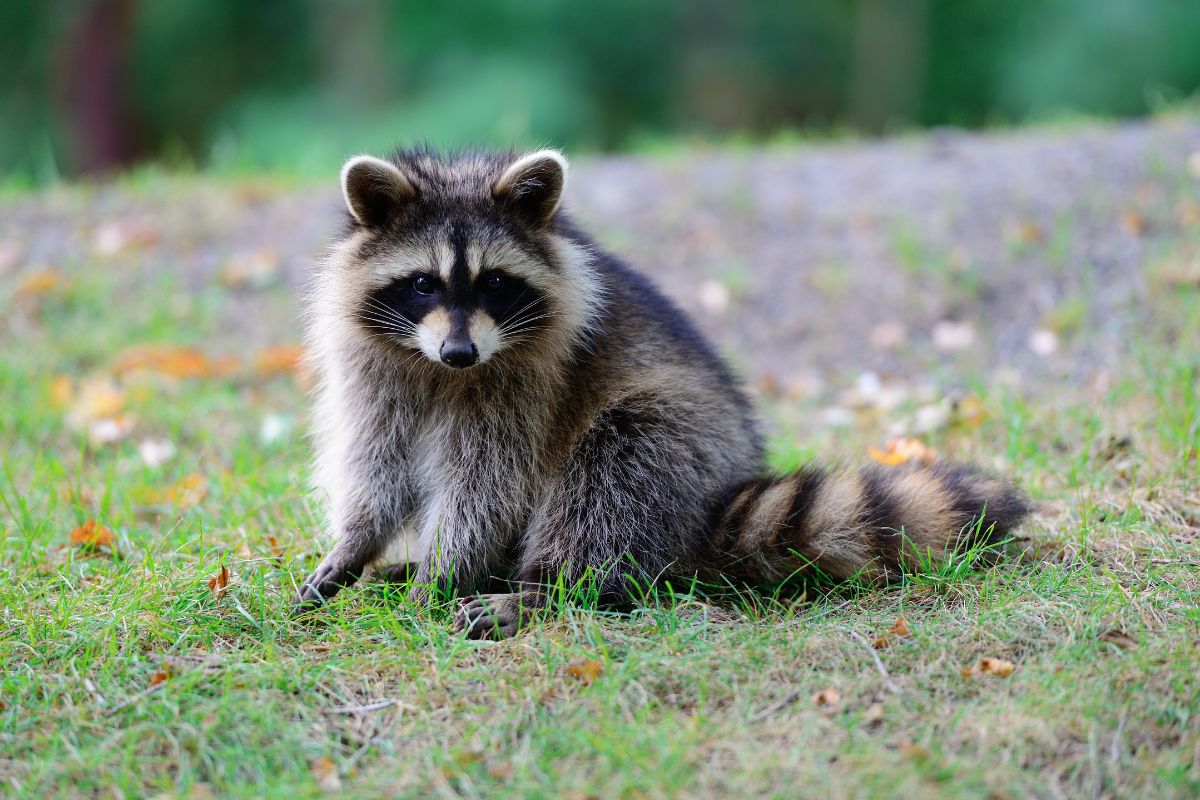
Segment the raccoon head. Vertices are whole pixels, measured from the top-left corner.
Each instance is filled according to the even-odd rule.
[[[342,303],[360,329],[375,342],[423,354],[426,359],[448,369],[465,370],[507,353],[538,352],[538,345],[570,338],[585,322],[594,292],[583,246],[558,231],[557,216],[567,172],[567,160],[557,151],[544,150],[520,157],[476,153],[446,157],[426,152],[400,152],[389,161],[365,155],[351,158],[342,169],[342,189],[351,224],[338,270]]]

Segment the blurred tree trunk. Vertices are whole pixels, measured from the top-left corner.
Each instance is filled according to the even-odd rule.
[[[928,20],[928,0],[861,0],[858,4],[854,38],[848,116],[852,125],[859,129],[872,132],[882,132],[889,123],[914,123],[918,114],[923,90]]]
[[[68,151],[66,160],[70,169],[77,173],[107,172],[130,163],[142,155],[143,142],[131,96],[130,63],[137,0],[93,0],[79,5],[55,58],[57,82],[56,102],[59,119],[64,127]]]

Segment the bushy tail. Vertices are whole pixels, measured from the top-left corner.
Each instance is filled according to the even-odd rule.
[[[1024,496],[1010,483],[969,467],[941,463],[930,466],[870,467],[859,470],[826,471],[812,466],[785,477],[756,479],[739,487],[717,522],[706,565],[731,576],[753,581],[777,581],[815,569],[840,580],[858,575],[881,582],[897,578],[903,570],[938,562],[955,549],[1000,540],[1029,512]]]

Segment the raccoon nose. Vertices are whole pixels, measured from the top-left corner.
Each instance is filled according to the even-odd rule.
[[[474,343],[467,341],[454,341],[446,340],[440,350],[440,357],[443,363],[454,368],[464,368],[474,365],[478,359],[478,351]]]

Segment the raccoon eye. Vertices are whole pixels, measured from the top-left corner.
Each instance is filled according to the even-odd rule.
[[[506,277],[502,273],[496,272],[492,272],[485,277],[483,283],[483,289],[485,293],[492,294],[499,292],[507,285]]]
[[[412,282],[412,287],[418,294],[425,295],[430,295],[434,293],[435,289],[435,284],[432,278],[426,275],[419,275],[414,278]]]

